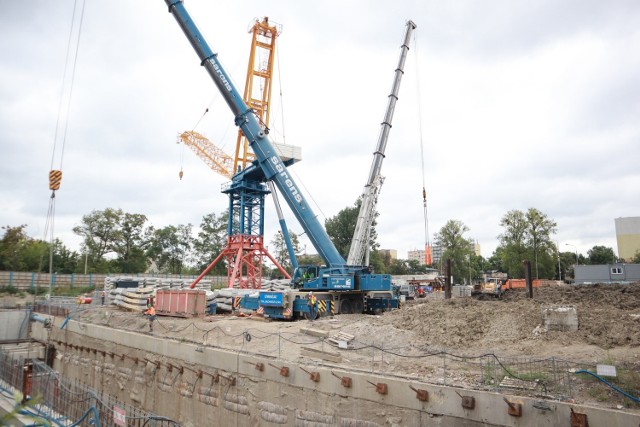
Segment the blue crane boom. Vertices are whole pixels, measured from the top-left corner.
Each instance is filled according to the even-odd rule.
[[[246,104],[218,59],[217,54],[212,51],[185,8],[182,0],[165,0],[170,12],[176,20],[199,57],[201,62],[218,88],[235,117],[235,122],[241,129],[248,141],[256,157],[259,168],[265,179],[273,181],[289,206],[319,254],[328,266],[346,272],[346,262],[334,246],[325,229],[320,223],[274,148],[267,131],[260,123],[253,111]],[[243,171],[238,175],[245,175],[253,171],[250,167]]]

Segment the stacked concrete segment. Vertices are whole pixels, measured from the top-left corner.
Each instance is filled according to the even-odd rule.
[[[104,290],[107,294],[107,303],[129,310],[138,311],[145,311],[148,297],[155,297],[157,290],[176,289],[190,289],[192,279],[150,277],[142,278],[127,276],[108,276],[105,280]],[[250,295],[256,296],[260,290],[273,291],[291,291],[290,281],[286,279],[281,279],[262,281],[262,289],[249,289],[225,288],[211,291],[211,281],[204,279],[198,283],[194,289],[206,291],[207,305],[215,303],[219,312],[233,312],[235,299]],[[133,281],[139,283],[137,288],[118,288],[117,284],[122,281]]]

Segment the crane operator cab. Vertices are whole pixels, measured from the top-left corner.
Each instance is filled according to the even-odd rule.
[[[294,273],[293,282],[296,288],[304,287],[306,283],[315,281],[319,276],[319,266],[299,266]]]

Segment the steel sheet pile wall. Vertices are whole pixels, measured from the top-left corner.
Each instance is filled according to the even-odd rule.
[[[0,386],[3,392],[21,391],[25,396],[30,396],[29,402],[25,402],[24,412],[30,417],[47,420],[53,425],[89,425],[141,427],[151,425],[159,427],[174,427],[180,425],[171,419],[153,414],[117,399],[109,394],[93,389],[79,380],[65,378],[40,361],[35,359],[13,358],[11,352],[0,351]],[[90,360],[78,360],[78,364],[94,367]],[[120,413],[123,417],[118,419]]]

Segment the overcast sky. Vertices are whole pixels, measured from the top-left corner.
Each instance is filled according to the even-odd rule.
[[[239,89],[244,85],[250,42],[249,27],[254,19],[266,16],[284,28],[278,43],[278,80],[272,101],[272,135],[277,141],[302,147],[303,161],[290,168],[322,222],[356,201],[366,180],[394,76],[407,18],[418,24],[410,50],[382,171],[386,178],[379,201],[378,235],[381,248],[394,248],[405,259],[408,250],[424,248],[421,143],[424,150],[424,179],[428,194],[430,239],[450,219],[460,220],[471,229],[465,236],[478,241],[486,258],[497,247],[501,219],[509,210],[536,208],[558,223],[555,239],[563,251],[586,251],[597,244],[616,249],[614,218],[640,215],[640,1],[499,1],[267,1],[221,2],[190,0],[185,5]],[[112,207],[146,215],[155,227],[192,223],[196,228],[204,215],[225,210],[228,198],[219,191],[224,181],[191,152],[176,144],[177,134],[194,128],[207,106],[210,111],[195,128],[228,153],[234,152],[236,133],[232,115],[162,0],[86,2],[72,96],[59,124],[56,153],[54,147],[59,105],[67,106],[68,86],[62,82],[74,4],[71,0],[2,2],[0,49],[0,226],[26,224],[30,236],[43,239],[49,201],[48,171],[62,162],[63,180],[56,197],[55,236],[76,251],[81,241],[71,230],[89,212]],[[271,200],[267,201],[266,242],[279,228]],[[286,206],[285,214],[292,232],[303,232]],[[68,125],[62,154],[62,127]],[[182,166],[185,178],[177,179]]]

